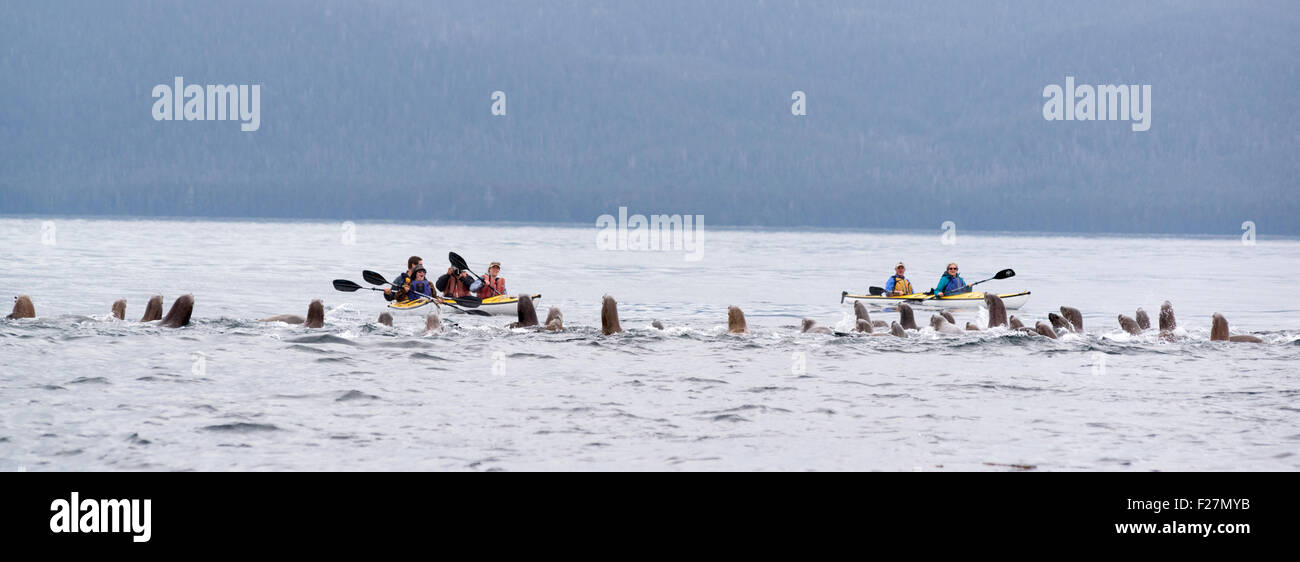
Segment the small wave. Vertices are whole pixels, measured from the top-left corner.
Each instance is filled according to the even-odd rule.
[[[419,360],[442,361],[451,361],[449,359],[425,352],[415,352],[410,354],[411,359]]]
[[[248,433],[274,431],[281,430],[277,426],[270,424],[265,424],[242,422],[205,426],[199,429],[210,431],[233,433]]]
[[[353,346],[360,345],[350,339],[331,334],[313,334],[294,338],[286,339],[285,341],[294,343],[315,344],[337,344]]]
[[[351,390],[335,399],[340,402],[342,401],[361,400],[376,400],[380,399],[378,396],[367,394],[357,390]]]
[[[111,384],[107,378],[103,377],[80,377],[65,384]]]

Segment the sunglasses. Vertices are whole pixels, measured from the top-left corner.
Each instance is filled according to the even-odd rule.
[[[946,269],[950,271],[955,271],[959,268],[954,267],[950,267]]]

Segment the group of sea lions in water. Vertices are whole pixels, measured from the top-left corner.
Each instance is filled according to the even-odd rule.
[[[1008,317],[1004,303],[996,294],[986,293],[984,299],[988,314],[988,328],[1002,327],[1055,339],[1061,334],[1084,332],[1082,314],[1077,308],[1062,306],[1059,313],[1048,313],[1048,322],[1036,321],[1034,328],[1028,328],[1015,316]],[[875,336],[908,337],[908,330],[918,330],[912,308],[906,303],[898,303],[899,320],[887,324],[883,321],[872,320],[863,302],[854,302],[855,332]],[[155,295],[149,300],[141,322],[161,321],[159,326],[177,328],[190,324],[195,298],[187,293],[176,299],[166,315],[162,315],[163,296]],[[521,294],[517,307],[517,321],[509,324],[507,328],[531,328],[539,330],[560,331],[564,330],[563,315],[558,307],[550,307],[545,323],[539,323],[531,297]],[[310,303],[306,317],[286,314],[263,318],[258,321],[302,324],[308,328],[322,328],[324,324],[324,303],[318,299]],[[1227,319],[1220,313],[1214,313],[1212,322],[1210,341],[1263,343],[1259,337],[1251,335],[1230,335]],[[623,332],[615,299],[607,294],[602,298],[601,329],[603,336]],[[958,327],[953,316],[946,310],[930,317],[930,326],[935,332],[957,334],[982,329],[968,321],[964,329]],[[1120,327],[1129,334],[1138,335],[1151,328],[1149,316],[1139,307],[1133,319],[1120,313],[1118,320]],[[1159,316],[1159,334],[1162,339],[1172,339],[1177,325],[1172,305],[1167,301],[1162,304]],[[35,318],[35,308],[29,296],[17,296],[9,319]],[[745,333],[749,332],[743,311],[738,306],[729,306],[728,315],[728,333]],[[829,328],[818,326],[812,318],[803,318],[801,329],[803,333],[838,334]],[[427,315],[425,335],[444,332],[440,316],[434,312]],[[112,316],[120,320],[125,320],[126,300],[120,299],[111,305]],[[392,327],[392,316],[385,312],[377,320],[382,324]],[[665,327],[656,319],[651,325],[659,330]]]
[[[162,313],[163,296],[157,295],[150,298],[140,322],[147,322],[160,321],[159,326],[170,328],[178,328],[188,325],[191,319],[194,305],[194,295],[187,294],[177,298],[165,316]],[[12,319],[21,318],[36,318],[35,307],[29,296],[25,295],[16,296],[12,312],[6,318]],[[126,299],[119,299],[112,304],[111,309],[112,316],[119,320],[125,320],[126,306]]]

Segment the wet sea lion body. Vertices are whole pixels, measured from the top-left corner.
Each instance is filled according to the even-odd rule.
[[[1161,332],[1167,332],[1175,330],[1177,326],[1176,320],[1172,306],[1169,301],[1166,301],[1162,304],[1159,316],[1159,328]]]
[[[1052,339],[1058,339],[1055,329],[1051,326],[1040,321],[1037,321],[1035,327],[1035,331],[1039,334]]]
[[[910,330],[914,330],[918,329],[914,316],[914,313],[910,305],[906,303],[900,303],[897,308],[900,316],[899,323],[902,328]]]
[[[439,334],[443,332],[443,328],[438,314],[435,310],[426,315],[426,328],[424,332],[425,335],[435,334]]]
[[[162,295],[153,295],[147,303],[145,311],[139,322],[150,322],[162,319],[163,301]]]
[[[1084,333],[1083,322],[1083,317],[1081,313],[1078,309],[1073,307],[1061,306],[1060,308],[1061,316],[1068,320],[1074,332],[1079,333]]]
[[[612,296],[606,295],[602,299],[601,317],[602,331],[602,335],[613,335],[611,334],[622,332],[616,301]]]
[[[802,324],[801,333],[831,334],[834,332],[828,328],[820,326],[817,326],[815,320],[808,318],[802,319]]]
[[[988,311],[988,328],[1003,326],[1007,326],[1008,322],[1007,313],[1004,303],[1000,297],[992,292],[985,293],[984,299],[986,307]]]
[[[186,294],[176,299],[166,315],[162,319],[160,326],[170,328],[178,328],[183,327],[189,324],[191,319],[195,300],[192,294]]]
[[[127,301],[124,299],[119,299],[113,303],[111,308],[113,317],[118,320],[124,320]]]
[[[950,312],[946,310],[941,310],[940,314],[949,324],[956,325],[956,321],[954,317]]]
[[[1024,329],[1025,327],[1021,321],[1015,316],[1011,316],[1009,320],[1009,328],[1017,330]]]
[[[954,324],[948,321],[944,316],[936,314],[931,316],[930,320],[930,324],[936,333],[947,333],[960,334],[965,332],[961,329]]]
[[[1063,317],[1055,313],[1049,313],[1048,318],[1052,328],[1066,331],[1067,332],[1073,332],[1074,330],[1070,322]]]
[[[728,333],[748,333],[747,323],[743,311],[737,306],[728,306]]]
[[[1142,329],[1137,321],[1125,315],[1121,314],[1118,317],[1118,322],[1121,328],[1131,335],[1141,335]]]
[[[1151,325],[1149,317],[1145,310],[1139,307],[1136,311],[1135,318],[1136,324],[1140,330],[1147,330],[1151,328]]]
[[[393,318],[391,314],[386,312],[382,312],[379,316],[377,321],[381,324],[389,327],[393,327]]]
[[[28,295],[19,295],[15,300],[11,313],[6,317],[10,319],[35,318],[34,304]]]
[[[324,313],[323,302],[318,299],[312,301],[309,306],[307,317],[304,323],[305,328],[322,328],[324,325]]]
[[[893,336],[906,339],[908,336],[905,329],[897,322],[893,322],[890,327],[890,331]]]
[[[1215,313],[1213,316],[1211,334],[1210,340],[1215,341],[1224,341],[1250,343],[1263,343],[1263,340],[1253,335],[1230,335],[1228,322],[1224,316],[1220,313]]]
[[[508,325],[509,328],[517,328],[538,326],[539,324],[536,313],[536,309],[531,300],[531,296],[525,294],[518,297],[517,306],[517,321]]]
[[[563,316],[561,310],[557,307],[549,307],[548,314],[545,323],[545,329],[552,331],[563,331]]]

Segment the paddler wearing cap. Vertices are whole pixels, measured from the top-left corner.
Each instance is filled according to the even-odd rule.
[[[408,284],[405,288],[409,297],[414,298],[433,298],[433,286],[427,279],[427,271],[423,265],[419,265],[414,269],[413,276]]]
[[[499,275],[501,268],[501,262],[493,261],[489,266],[486,274],[479,280],[474,282],[471,288],[475,295],[481,299],[485,299],[490,297],[499,295],[503,296],[507,295],[505,283],[505,279]]]
[[[899,296],[908,295],[913,293],[913,289],[910,283],[904,275],[906,269],[904,263],[900,261],[895,268],[895,274],[891,276],[885,285],[886,294],[890,296]]]

